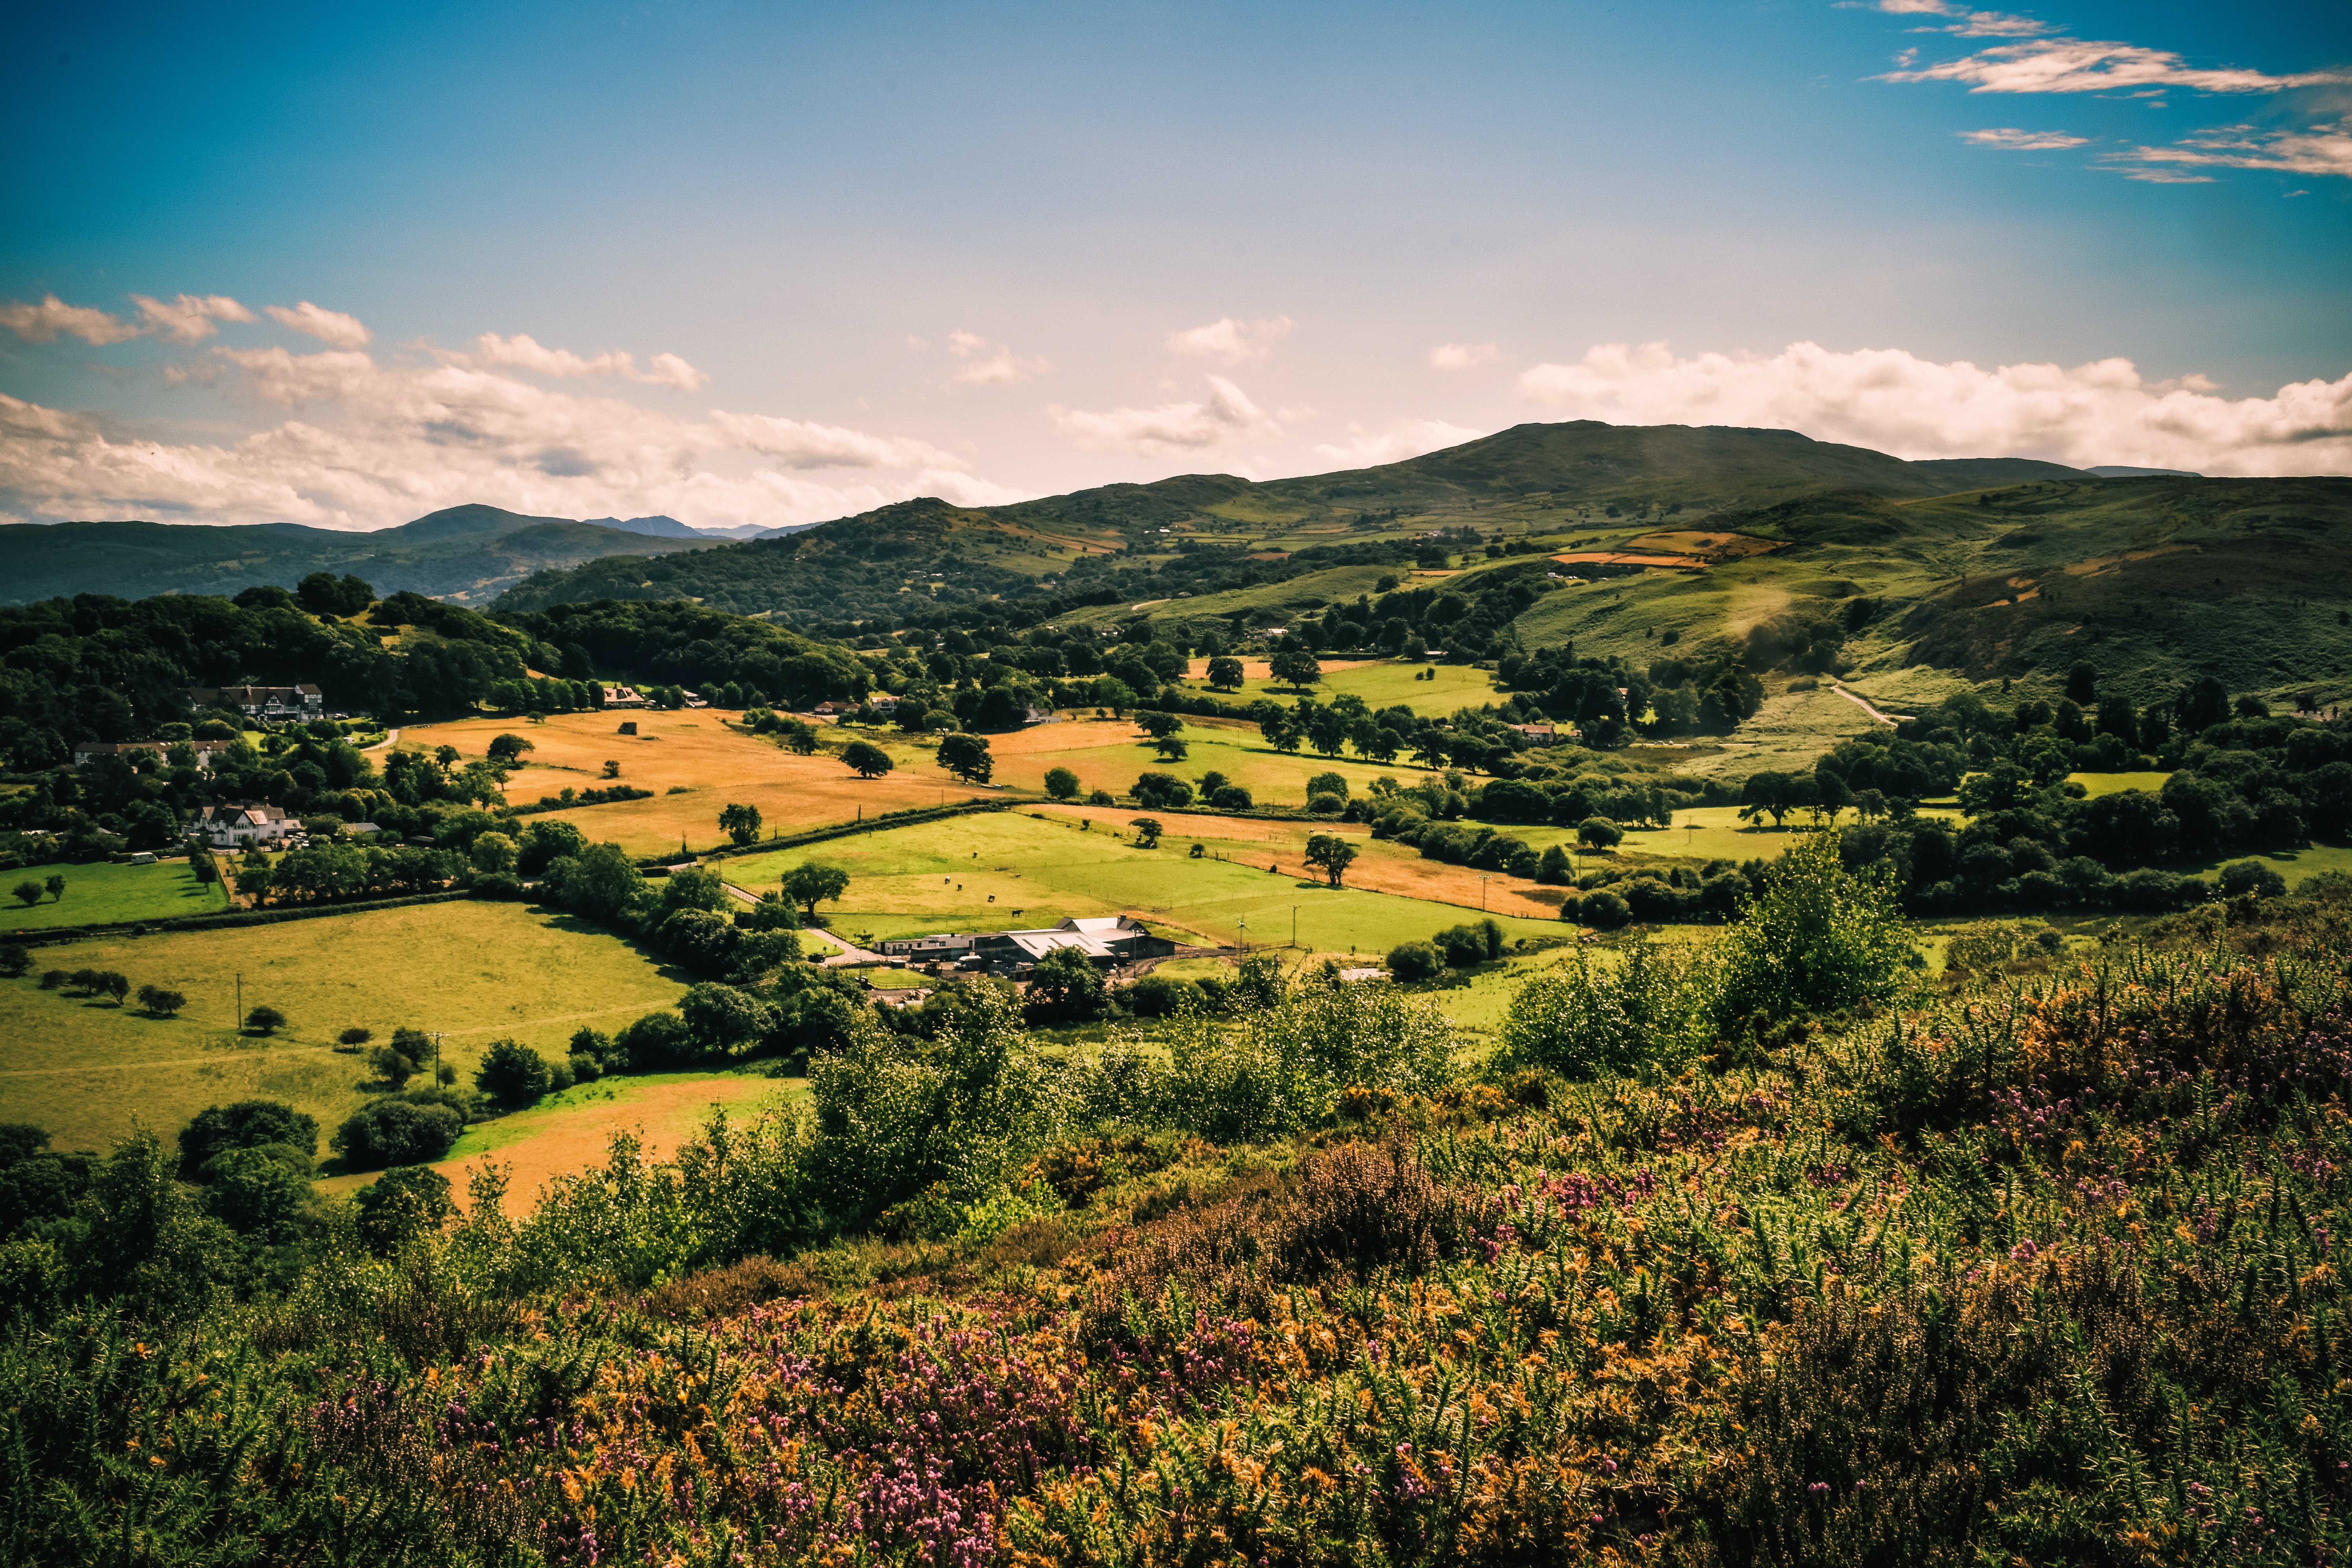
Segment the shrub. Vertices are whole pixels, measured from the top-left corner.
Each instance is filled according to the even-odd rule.
[[[1351,1088],[1383,1089],[1399,1096],[1426,1092],[1445,1081],[1450,1072],[1453,1027],[1434,1005],[1391,987],[1306,984],[1230,1022],[1202,1017],[1179,1018],[1172,1031],[1166,1094],[1172,1124],[1220,1142],[1261,1141],[1330,1122],[1344,1091]]]
[[[1386,965],[1391,977],[1400,983],[1413,984],[1432,978],[1444,967],[1445,959],[1433,943],[1423,941],[1404,943],[1393,948],[1387,956]]]
[[[378,1257],[394,1257],[414,1240],[437,1229],[457,1212],[447,1179],[426,1165],[411,1164],[394,1169],[360,1192],[354,1199],[360,1237]]]
[[[372,1029],[362,1026],[354,1026],[341,1031],[338,1037],[339,1043],[344,1047],[356,1047],[367,1045],[373,1038]]]
[[[1087,804],[1093,806],[1107,807],[1116,805],[1116,799],[1108,791],[1097,788],[1088,795]]]
[[[254,1008],[247,1015],[245,1021],[247,1027],[264,1036],[271,1036],[278,1030],[288,1026],[289,1020],[283,1013],[273,1007],[264,1005]]]
[[[57,990],[64,987],[70,983],[70,978],[67,972],[58,969],[49,969],[43,972],[39,983],[39,988],[45,990]]]
[[[1217,788],[1211,796],[1210,804],[1218,810],[1229,812],[1247,811],[1254,808],[1254,798],[1250,791],[1242,785],[1229,784]]]
[[[1622,831],[1615,823],[1607,818],[1596,816],[1588,817],[1578,826],[1579,841],[1593,849],[1608,849],[1613,847],[1622,840]]]
[[[1449,966],[1467,968],[1501,956],[1505,939],[1498,923],[1489,919],[1479,922],[1460,924],[1440,931],[1432,939]]]
[[[1141,1017],[1164,1017],[1179,1012],[1189,1003],[1197,1003],[1201,994],[1199,988],[1189,981],[1178,977],[1153,973],[1142,977],[1119,992],[1119,1000],[1129,1013]]]
[[[2234,899],[2244,897],[2284,897],[2287,889],[2285,880],[2279,873],[2259,861],[2249,859],[2230,864],[2221,868],[2218,879],[2219,890],[2223,897]]]
[[[281,1144],[299,1150],[307,1157],[315,1153],[320,1130],[315,1119],[281,1102],[250,1099],[224,1106],[212,1106],[198,1113],[177,1135],[183,1171],[192,1176],[204,1169],[216,1156],[228,1151]]]
[[[1056,801],[1067,801],[1076,796],[1080,789],[1080,782],[1076,773],[1067,768],[1057,766],[1047,771],[1044,777],[1044,785],[1049,795]]]
[[[12,978],[22,976],[30,969],[32,961],[29,950],[17,943],[0,944],[0,977]]]
[[[185,997],[182,993],[147,984],[139,988],[138,996],[142,1007],[152,1016],[167,1017],[175,1016],[185,1007]]]
[[[385,1098],[372,1102],[345,1121],[333,1136],[331,1145],[342,1155],[347,1169],[353,1171],[377,1170],[391,1166],[429,1163],[444,1157],[464,1130],[464,1118],[456,1109],[442,1103],[417,1103],[406,1099]]]
[[[495,1042],[488,1048],[475,1075],[477,1088],[496,1105],[508,1110],[520,1109],[536,1101],[550,1090],[550,1068],[536,1051],[508,1037]]]
[[[567,1062],[575,1082],[583,1083],[597,1081],[604,1074],[604,1068],[598,1056],[586,1052],[578,1052],[568,1058]]]
[[[1313,815],[1336,815],[1345,810],[1346,803],[1342,797],[1328,794],[1317,794],[1309,796],[1307,802],[1307,810]]]
[[[1584,948],[1530,979],[1514,995],[1506,1016],[1494,1070],[1506,1079],[1516,1071],[1540,1069],[1583,1080],[1654,1063],[1672,1068],[1694,1049],[1701,995],[1690,961],[1681,953],[1638,938],[1623,947],[1618,963],[1599,962]]]
[[[401,1089],[418,1069],[417,1062],[394,1047],[385,1046],[377,1047],[369,1054],[369,1066],[378,1079],[395,1089]]]
[[[1882,866],[1866,878],[1852,875],[1843,865],[1836,832],[1808,834],[1779,861],[1763,891],[1717,944],[1712,1017],[1718,1033],[1751,1017],[1783,1019],[1809,1013],[1836,1013],[1861,1003],[1892,997],[1913,944],[1896,905],[1897,888]]]
[[[1563,917],[1600,931],[1618,930],[1628,924],[1633,917],[1630,907],[1622,897],[1605,889],[1592,891],[1563,906]]]

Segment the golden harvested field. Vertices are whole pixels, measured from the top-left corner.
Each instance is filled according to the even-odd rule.
[[[26,1121],[50,1130],[59,1149],[102,1148],[141,1121],[168,1137],[204,1106],[255,1097],[282,1100],[319,1119],[324,1134],[363,1103],[364,1058],[328,1048],[343,1028],[363,1026],[385,1041],[398,1026],[446,1032],[443,1058],[468,1078],[489,1042],[506,1036],[559,1058],[582,1026],[609,1032],[677,1000],[686,983],[655,958],[600,929],[518,904],[462,901],[356,913],[239,929],[67,943],[38,952],[39,967],[109,969],[184,993],[188,1005],[176,1018],[151,1019],[136,1009],[38,989],[35,976],[0,983],[0,1121]],[[245,1008],[268,1004],[289,1016],[290,1025],[268,1040],[236,1030],[239,976]]]
[[[837,751],[802,757],[730,726],[715,709],[675,711],[637,710],[559,715],[538,726],[513,720],[476,719],[404,730],[400,748],[427,752],[449,744],[469,760],[485,755],[489,742],[499,733],[521,734],[536,747],[509,779],[508,798],[521,805],[571,788],[598,787],[607,759],[621,763],[620,783],[657,791],[654,797],[549,814],[573,823],[593,842],[615,842],[637,857],[656,855],[685,842],[699,849],[723,841],[716,822],[722,806],[739,802],[759,807],[768,833],[784,833],[887,811],[956,801],[987,794],[961,784],[935,767],[931,744],[908,742],[892,731],[856,731],[891,753],[897,771],[876,780],[860,779],[836,755],[841,738],[828,733]],[[636,736],[618,734],[618,725],[631,721],[640,727]]]
[[[641,1139],[647,1160],[667,1157],[705,1121],[716,1105],[741,1117],[805,1091],[803,1079],[780,1083],[754,1074],[674,1073],[606,1079],[549,1096],[535,1107],[469,1128],[447,1158],[432,1166],[448,1180],[462,1205],[473,1171],[488,1162],[508,1167],[509,1183],[502,1208],[511,1218],[525,1215],[547,1181],[602,1163],[614,1134],[632,1131]],[[347,1195],[373,1183],[380,1172],[328,1178],[317,1184],[331,1194]]]

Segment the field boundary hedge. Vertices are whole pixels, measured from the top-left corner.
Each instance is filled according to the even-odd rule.
[[[26,947],[58,945],[78,941],[149,934],[165,934],[237,928],[472,899],[476,896],[469,889],[346,902],[236,911],[208,915],[169,917],[154,920],[31,931],[8,936],[4,940]]]
[[[723,845],[682,859],[675,855],[648,858],[635,862],[640,868],[677,866],[691,860],[710,860],[753,856],[861,834],[921,825],[961,816],[1008,811],[1024,803],[1013,800],[967,801],[954,805],[908,809],[758,841],[749,845]]]

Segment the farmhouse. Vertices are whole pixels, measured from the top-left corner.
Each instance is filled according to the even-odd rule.
[[[219,709],[262,720],[314,719],[324,716],[323,693],[316,684],[301,683],[290,686],[244,686],[215,689],[199,688],[181,689],[189,707],[195,710]]]
[[[76,742],[73,748],[73,764],[79,768],[101,756],[121,756],[131,758],[137,752],[148,752],[168,763],[172,747],[184,744],[194,755],[194,766],[209,772],[214,756],[237,743],[232,741],[103,742],[92,740]]]
[[[1046,954],[1062,948],[1074,948],[1106,969],[1141,959],[1171,956],[1176,950],[1176,942],[1152,933],[1140,921],[1123,916],[1064,919],[1055,927],[971,933],[948,933],[886,941],[877,947],[883,954],[921,963],[945,963],[973,971],[1024,974]]]
[[[631,686],[617,686],[604,689],[602,706],[606,709],[621,708],[642,709],[650,706],[650,701]]]
[[[196,813],[190,826],[191,837],[201,837],[214,848],[240,848],[257,844],[276,845],[299,830],[299,821],[280,808],[264,804],[209,805]]]

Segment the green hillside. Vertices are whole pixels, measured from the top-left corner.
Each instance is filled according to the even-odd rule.
[[[23,604],[92,591],[132,599],[164,593],[226,595],[258,583],[290,587],[312,572],[355,573],[383,593],[412,591],[466,604],[481,604],[533,573],[566,568],[624,550],[640,557],[707,547],[708,540],[659,538],[564,519],[523,516],[480,504],[446,509],[394,529],[355,533],[287,524],[224,527],[130,521],[0,525],[0,550],[12,565],[0,604]]]

